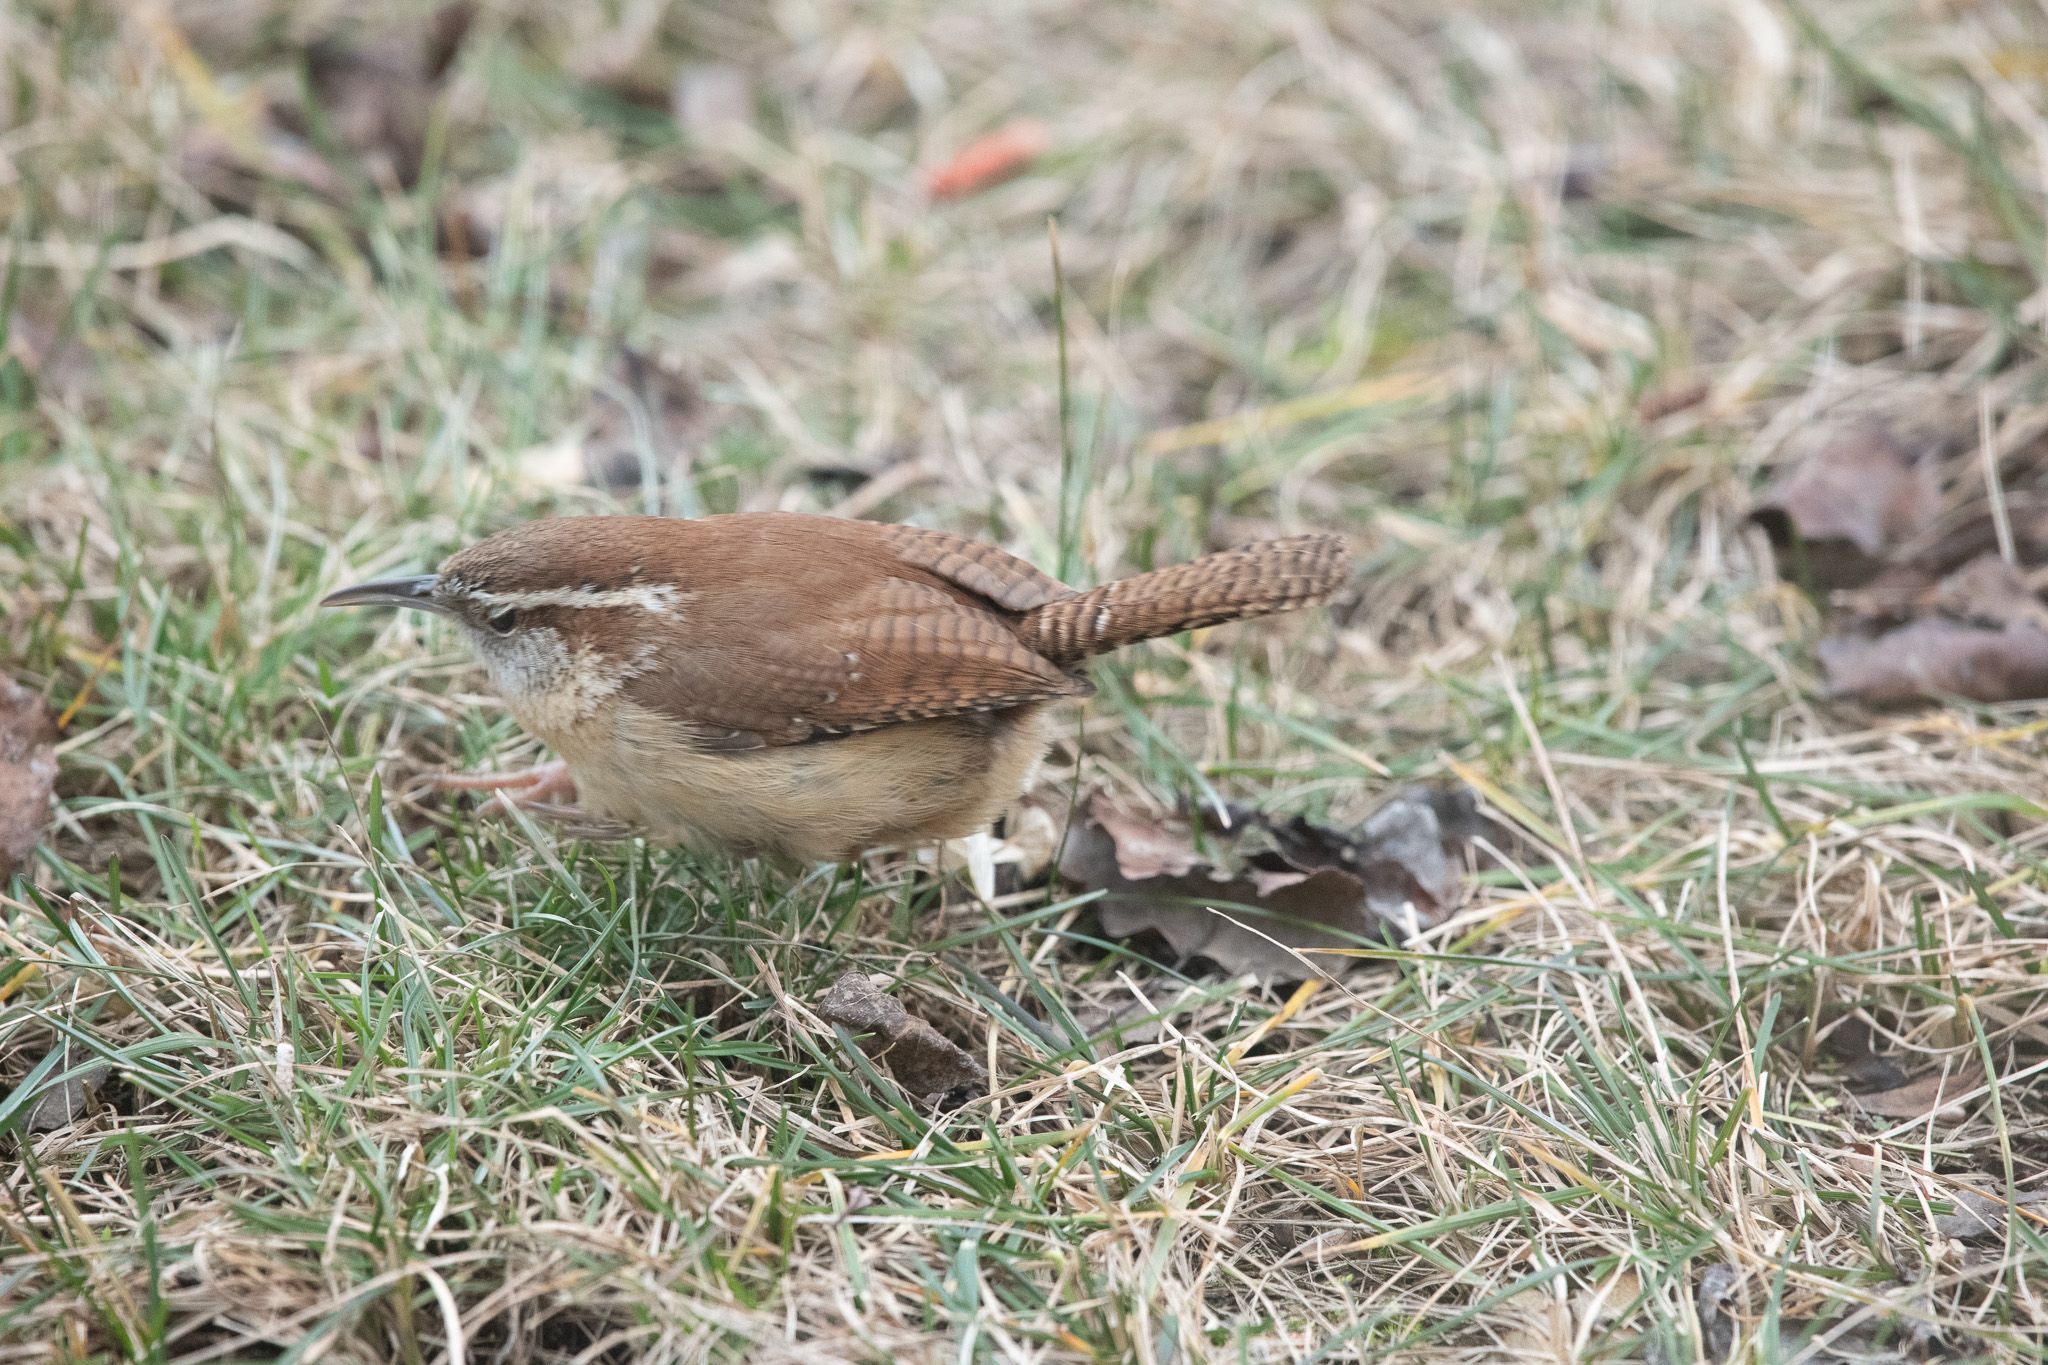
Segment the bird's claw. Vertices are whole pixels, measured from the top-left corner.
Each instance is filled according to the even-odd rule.
[[[480,810],[506,814],[521,810],[561,826],[564,833],[576,837],[612,839],[628,837],[628,827],[573,805],[577,792],[576,782],[560,759],[523,769],[466,773],[447,772],[432,774],[428,781],[434,789],[444,791],[487,791],[495,794]]]

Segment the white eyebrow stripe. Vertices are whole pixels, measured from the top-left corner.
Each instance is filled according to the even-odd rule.
[[[473,593],[474,600],[491,607],[517,609],[546,607],[599,608],[633,607],[655,614],[673,613],[681,596],[674,585],[656,584],[614,589],[603,589],[592,586],[499,592],[477,591]]]

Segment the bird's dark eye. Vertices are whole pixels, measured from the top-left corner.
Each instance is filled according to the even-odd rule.
[[[501,636],[510,634],[518,623],[518,614],[515,609],[505,608],[495,612],[486,618],[486,623],[491,630]]]

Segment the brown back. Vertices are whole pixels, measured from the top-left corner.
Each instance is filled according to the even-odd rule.
[[[570,648],[620,656],[627,698],[694,728],[702,744],[727,750],[782,745],[914,720],[997,710],[1092,691],[1075,672],[1089,657],[1137,640],[1298,606],[1327,595],[1342,579],[1344,551],[1334,536],[1305,536],[1250,546],[1078,593],[998,548],[941,532],[786,513],[757,513],[684,520],[646,517],[563,518],[515,527],[450,558],[442,575],[494,593],[674,588],[674,603],[657,615],[629,606],[544,607],[535,619],[561,632]]]

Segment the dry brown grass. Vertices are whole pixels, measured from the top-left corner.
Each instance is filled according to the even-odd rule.
[[[442,88],[387,69],[309,137],[334,183],[223,177],[259,80],[298,100],[290,44],[344,8],[197,0],[155,6],[0,0],[0,218],[13,369],[0,372],[1,601],[17,674],[70,704],[62,814],[38,864],[4,902],[0,1360],[1689,1360],[1725,1345],[1694,1311],[1700,1284],[1726,1265],[1749,1358],[1834,1358],[1776,1325],[1814,1319],[1833,1342],[1935,1329],[1952,1359],[2039,1359],[2047,1262],[2038,1207],[1966,1243],[1936,1225],[1959,1188],[2038,1191],[2045,1162],[2048,721],[2036,706],[1875,716],[1816,698],[1810,602],[1779,581],[1744,513],[1757,480],[1839,419],[1880,417],[1941,458],[1955,515],[1986,505],[1980,416],[2007,494],[2043,497],[2045,20],[2017,6],[1930,3],[1489,5],[1003,3],[486,5]],[[1514,829],[1452,924],[1309,994],[1180,973],[1092,937],[1087,908],[1030,890],[988,911],[899,866],[804,878],[559,840],[404,796],[421,767],[512,758],[518,737],[438,633],[315,616],[320,592],[545,509],[778,507],[917,520],[987,535],[1083,577],[1304,526],[1344,529],[1363,562],[1356,592],[1328,615],[1156,648],[1110,677],[1083,730],[1087,779],[1354,819],[1396,778],[1461,777]],[[887,975],[910,1008],[988,1059],[993,1093],[936,1117],[905,1098],[817,1019],[808,1002],[848,966]],[[918,169],[1013,117],[1046,121],[1053,150],[1023,178],[938,208],[918,194]],[[1878,1054],[1965,1085],[1951,1110],[1883,1118],[1849,1099]],[[30,1132],[37,1096],[95,1058],[113,1065],[85,1120]],[[1063,544],[1060,375],[1047,215],[1064,264],[1074,529]],[[696,122],[681,141],[660,103],[688,65]],[[409,136],[427,173],[400,189]]]

